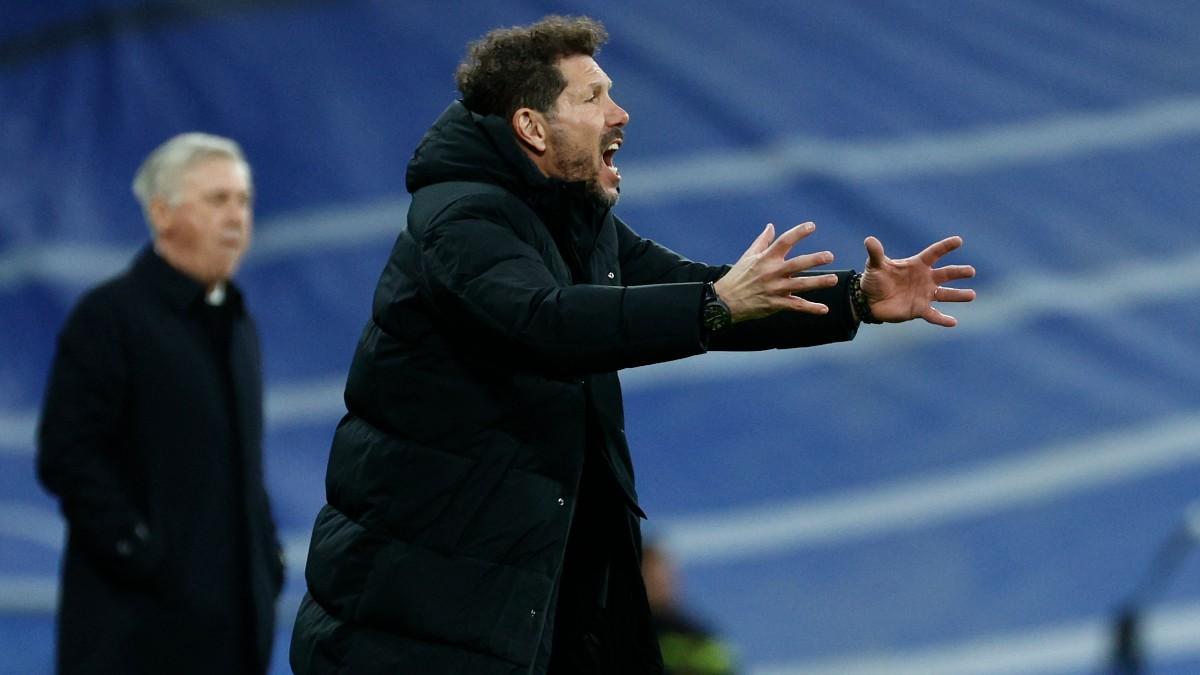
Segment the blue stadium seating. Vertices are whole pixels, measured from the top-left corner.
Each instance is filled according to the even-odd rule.
[[[419,2],[264,0],[169,3],[126,0],[55,0],[9,8],[0,27],[0,600],[0,673],[50,673],[61,519],[33,475],[33,435],[56,332],[81,290],[122,268],[147,235],[128,183],[143,155],[171,134],[197,129],[236,137],[252,159],[257,186],[257,241],[239,278],[262,327],[268,390],[267,478],[291,561],[273,670],[282,674],[309,529],[321,503],[328,442],[342,410],[341,384],[382,263],[405,218],[405,162],[428,125],[455,95],[452,73],[467,43],[493,27],[532,21],[547,13],[587,14],[605,21],[613,37],[598,58],[632,118],[619,159],[625,181],[618,213],[641,233],[698,260],[732,262],[768,220],[784,226],[810,219],[820,228],[801,248],[834,250],[839,268],[863,266],[862,238],[873,233],[898,257],[947,234],[963,234],[967,245],[949,261],[976,265],[978,302],[951,309],[960,327],[865,326],[853,343],[806,350],[706,356],[624,372],[628,426],[651,532],[680,560],[688,604],[737,646],[745,672],[757,675],[1092,673],[1107,667],[1114,612],[1143,579],[1164,542],[1188,531],[1187,508],[1200,494],[1200,6],[1184,0],[1015,0],[991,3],[930,0],[691,3],[628,0]],[[1145,647],[1154,673],[1200,673],[1200,562],[1187,555],[1145,609]]]

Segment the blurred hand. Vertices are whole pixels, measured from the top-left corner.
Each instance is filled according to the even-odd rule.
[[[934,268],[934,264],[943,256],[959,248],[963,238],[956,236],[949,237],[931,245],[915,256],[896,260],[888,258],[880,241],[871,235],[864,242],[869,257],[861,281],[861,287],[867,298],[872,314],[882,322],[902,322],[920,317],[932,324],[953,328],[957,322],[954,317],[944,314],[932,305],[933,302],[970,302],[976,298],[975,290],[948,288],[940,285],[949,281],[974,277],[975,269],[968,265],[956,265]]]
[[[833,261],[834,255],[828,251],[806,254],[789,259],[785,256],[798,241],[815,231],[815,224],[808,222],[791,228],[775,239],[773,224],[769,224],[728,272],[714,284],[715,291],[729,307],[734,322],[764,317],[783,310],[820,314],[828,313],[828,306],[802,299],[793,294],[837,285],[837,276],[832,274],[817,276],[795,277],[795,274]]]

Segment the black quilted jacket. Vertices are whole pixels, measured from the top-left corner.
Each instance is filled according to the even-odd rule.
[[[349,412],[335,432],[327,474],[327,504],[317,516],[307,567],[308,589],[294,629],[291,658],[296,673],[539,673],[547,666],[542,637],[563,555],[588,435],[625,495],[631,514],[639,515],[616,370],[700,354],[708,349],[746,349],[800,346],[854,337],[843,284],[815,296],[832,308],[826,317],[795,315],[739,324],[706,345],[699,318],[704,282],[718,278],[727,269],[694,263],[638,235],[613,214],[585,198],[584,185],[545,178],[522,153],[503,119],[478,116],[454,102],[428,132],[408,167],[408,189],[413,195],[406,229],[400,234],[378,284],[371,318],[363,331],[350,368],[345,397]],[[648,663],[630,662],[625,673],[645,672]],[[631,656],[653,646],[628,645]]]

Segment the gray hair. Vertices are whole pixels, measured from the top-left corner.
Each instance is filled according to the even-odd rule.
[[[180,179],[187,169],[200,161],[214,157],[224,157],[238,162],[244,167],[252,189],[252,178],[250,168],[239,145],[231,139],[198,132],[179,134],[165,142],[148,155],[137,172],[132,184],[132,189],[149,223],[150,217],[150,203],[156,197],[165,197],[170,204],[177,204]]]

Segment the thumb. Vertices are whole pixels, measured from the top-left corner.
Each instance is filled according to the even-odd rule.
[[[760,235],[758,235],[747,250],[745,254],[759,254],[766,250],[775,237],[774,228],[773,223],[768,223]]]
[[[873,236],[868,236],[864,242],[868,255],[867,267],[879,268],[884,265],[886,258],[883,246],[881,242]]]

